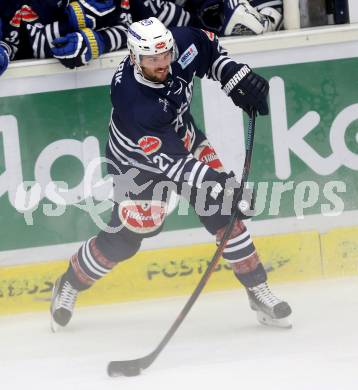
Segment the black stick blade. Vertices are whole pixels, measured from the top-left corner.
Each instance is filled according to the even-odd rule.
[[[129,377],[141,375],[140,374],[142,370],[141,359],[134,359],[136,360],[122,361],[112,361],[108,364],[107,368],[107,372],[110,377],[126,376]]]

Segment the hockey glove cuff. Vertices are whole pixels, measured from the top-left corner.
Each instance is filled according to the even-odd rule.
[[[260,13],[266,18],[264,33],[266,32],[270,32],[279,30],[281,28],[283,20],[283,15],[276,9],[272,7],[266,7],[262,9],[261,9]]]
[[[75,31],[78,31],[85,28],[96,29],[105,25],[111,24],[115,21],[111,19],[111,18],[116,16],[114,12],[116,8],[113,0],[80,0],[78,1],[74,1],[70,3],[66,10],[71,28]],[[110,18],[106,16],[110,14]]]
[[[255,213],[254,207],[255,203],[255,195],[254,191],[248,188],[244,188],[243,192],[238,204],[234,204],[233,201],[237,194],[240,188],[240,185],[237,181],[233,172],[227,173],[223,172],[218,174],[216,181],[217,182],[210,192],[210,196],[218,202],[221,206],[221,210],[226,213],[231,214],[235,211],[236,207],[238,210],[238,218],[241,220],[251,218]]]
[[[0,44],[0,75],[4,73],[8,66],[9,62],[9,55],[7,51],[5,46],[1,43]]]
[[[72,1],[66,9],[66,13],[67,13],[70,26],[73,31],[79,31],[80,29],[89,28],[93,29],[96,28],[96,24],[95,19],[87,16],[84,7],[77,1]]]
[[[235,105],[241,108],[250,115],[252,109],[256,109],[260,115],[268,115],[269,111],[267,100],[267,97],[269,89],[269,84],[263,77],[253,72],[249,66],[245,64],[235,64],[235,66],[225,73],[221,80],[222,88],[227,95],[231,98]]]
[[[104,53],[104,45],[102,37],[96,32],[90,29],[86,28],[77,32],[68,34],[64,37],[57,38],[53,43],[55,47],[51,48],[54,57],[59,59],[60,62],[65,66],[71,69],[85,65],[91,60],[97,58]]]
[[[90,13],[97,16],[102,17],[114,11],[116,8],[114,0],[79,0],[82,6],[86,9],[86,13]]]

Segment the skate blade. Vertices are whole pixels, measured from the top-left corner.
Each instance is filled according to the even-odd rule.
[[[51,321],[50,326],[52,333],[58,333],[61,328],[61,326],[57,323],[56,322],[53,318],[51,314]]]
[[[261,312],[262,311],[257,311],[257,318],[259,322],[263,325],[268,326],[280,328],[290,329],[292,328],[292,324],[290,320],[290,316],[280,319],[276,319],[271,317],[265,313]]]

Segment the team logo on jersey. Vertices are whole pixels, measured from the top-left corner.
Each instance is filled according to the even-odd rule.
[[[200,145],[198,149],[194,155],[198,160],[204,163],[209,166],[209,167],[218,171],[223,171],[223,166],[216,153],[213,147],[207,141]]]
[[[189,131],[191,130],[187,129],[186,130],[185,136],[181,139],[184,145],[185,149],[186,149],[189,151],[191,150],[193,142],[194,142],[195,135],[194,131]]]
[[[215,35],[214,33],[203,29],[201,30],[208,36],[209,40],[214,41],[216,36]]]
[[[147,233],[155,231],[163,224],[166,213],[166,205],[164,202],[156,201],[136,200],[136,201],[129,200],[127,201],[123,201],[119,204],[118,213],[120,219],[123,225],[128,229],[136,233]]]
[[[21,24],[21,21],[29,22],[33,22],[39,18],[37,14],[31,7],[27,5],[23,5],[20,10],[17,11],[9,23],[14,27],[19,28]]]
[[[182,69],[185,69],[194,59],[197,56],[198,52],[197,48],[196,48],[195,44],[192,44],[180,57],[178,60],[179,64],[181,65]]]
[[[130,5],[129,0],[121,0],[121,8],[129,10],[127,9],[130,9]]]
[[[169,101],[166,99],[159,98],[159,103],[162,104],[163,104],[163,111],[166,112],[167,112],[169,104]]]
[[[141,138],[140,138],[138,142],[139,145],[144,152],[148,155],[152,154],[159,150],[162,144],[161,140],[159,138],[152,136],[145,136]]]

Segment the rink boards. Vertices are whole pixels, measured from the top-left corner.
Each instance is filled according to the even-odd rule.
[[[238,62],[248,63],[270,81],[270,116],[258,118],[254,153],[250,179],[268,192],[258,203],[260,213],[254,220],[251,232],[272,282],[300,281],[357,274],[358,266],[358,193],[357,179],[358,165],[357,131],[358,109],[358,26],[351,25],[265,35],[261,37],[231,38],[225,40],[225,47]],[[0,315],[25,311],[48,310],[52,286],[56,278],[66,269],[68,259],[83,241],[96,234],[99,229],[93,218],[84,208],[86,178],[84,174],[91,160],[104,154],[110,106],[108,85],[118,64],[126,52],[107,54],[88,66],[72,71],[66,70],[54,60],[13,62],[0,81]],[[173,213],[167,218],[165,231],[131,260],[120,265],[91,289],[80,296],[79,304],[96,304],[188,294],[193,290],[215,250],[209,239],[198,239],[187,232],[187,240],[182,240],[181,233],[200,228],[200,223],[190,209],[186,216]],[[227,169],[241,174],[245,148],[244,139],[248,118],[221,92],[219,83],[204,80],[196,83],[193,92],[192,111],[199,125],[207,134]],[[206,291],[241,288],[229,267],[222,261],[206,287]],[[104,167],[95,172],[91,198],[104,207],[112,185],[107,181]],[[55,182],[68,184],[68,191],[62,192],[60,187],[51,187]],[[101,214],[102,220],[107,220],[111,207]],[[169,242],[164,234],[172,234],[173,240]],[[36,191],[35,183],[40,184],[42,191]],[[26,182],[23,192],[17,190]]]
[[[148,299],[179,295],[189,295],[197,284],[215,250],[215,244],[199,244],[187,247],[142,251],[129,261],[119,264],[115,269],[92,288],[80,295],[78,305],[89,305]],[[295,233],[254,238],[255,243],[263,261],[271,282],[281,282],[311,280],[322,278],[356,275],[358,264],[358,228],[339,228],[324,234],[313,232]],[[21,265],[2,268],[0,283],[0,314],[8,314],[32,311],[48,310],[51,291],[54,281],[67,268],[68,260],[60,260],[45,263]],[[213,274],[204,291],[210,291],[240,288],[240,285],[227,264],[222,260]]]

